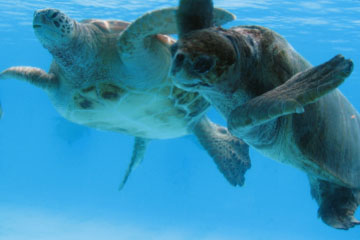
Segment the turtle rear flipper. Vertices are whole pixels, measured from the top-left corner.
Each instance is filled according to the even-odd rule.
[[[232,136],[226,128],[218,125],[210,121],[208,118],[204,117],[193,129],[193,133],[197,136],[201,144],[208,153],[214,160],[218,168],[228,181],[234,186],[238,185],[243,186],[245,179],[244,175],[251,165],[249,154],[249,146],[240,139]]]
[[[340,85],[351,73],[353,69],[353,62],[350,60],[346,60],[343,56],[339,55],[329,61],[321,65],[306,70],[295,75],[283,84],[270,91],[252,99],[246,103],[234,109],[228,119],[228,126],[235,135],[240,136],[243,130],[256,126],[285,115],[304,112],[304,106],[314,102]]]
[[[144,157],[147,146],[150,141],[150,139],[135,137],[135,141],[132,155],[131,160],[128,166],[127,170],[119,187],[119,190],[122,190],[124,187],[131,173],[142,161]]]
[[[309,177],[311,188],[311,194],[319,204],[318,216],[327,224],[333,227],[338,229],[342,229],[346,230],[360,224],[360,223],[354,216],[356,210],[360,203],[360,190],[352,189],[348,188],[313,177]]]

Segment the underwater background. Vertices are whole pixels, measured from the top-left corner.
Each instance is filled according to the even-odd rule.
[[[311,198],[309,185],[306,175],[293,167],[281,164],[264,157],[251,148],[252,168],[247,172],[245,186],[233,188],[219,172],[212,160],[192,136],[175,139],[151,141],[142,164],[133,172],[123,190],[117,190],[131,157],[133,145],[133,137],[111,132],[100,131],[73,124],[61,118],[52,105],[45,92],[27,83],[14,80],[0,81],[0,96],[4,113],[0,123],[0,240],[201,240],[261,240],[281,239],[300,240],[305,239],[328,240],[336,239],[347,240],[360,239],[360,227],[345,231],[332,229],[317,218],[317,203]],[[322,63],[340,53],[354,61],[355,69],[351,76],[339,88],[356,108],[360,110],[360,0],[281,1],[259,0],[214,0],[215,6],[224,8],[237,15],[237,20],[223,27],[254,24],[269,27],[284,36],[298,52],[315,65]],[[51,56],[40,44],[33,33],[32,20],[34,10],[45,8],[58,8],[76,20],[88,18],[115,19],[132,21],[146,12],[163,7],[177,6],[178,0],[110,0],[34,1],[0,0],[0,71],[10,66],[25,65],[38,67],[48,70],[51,62]],[[213,110],[209,110],[209,118],[224,125],[224,120]],[[360,209],[355,216],[360,219]]]

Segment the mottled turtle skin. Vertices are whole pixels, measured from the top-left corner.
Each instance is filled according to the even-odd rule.
[[[230,131],[263,154],[275,160],[295,166],[308,174],[311,186],[311,193],[319,205],[318,214],[326,224],[339,229],[347,229],[360,223],[353,216],[360,202],[360,116],[356,110],[336,88],[352,72],[353,64],[350,60],[346,60],[341,56],[337,56],[327,63],[314,67],[296,52],[284,38],[270,29],[258,26],[238,26],[228,30],[211,26],[212,0],[181,0],[178,14],[179,40],[172,48],[173,55],[172,74],[176,85],[185,90],[198,92],[212,103],[228,121],[228,126]],[[202,22],[201,26],[192,24],[194,18]],[[205,9],[201,17],[196,10],[200,7]]]
[[[174,87],[167,75],[168,68],[160,64],[170,63],[170,55],[167,46],[174,41],[165,35],[152,38],[152,46],[156,51],[156,59],[147,67],[152,69],[143,69],[149,79],[156,78],[158,85],[153,85],[145,90],[130,86],[127,82],[137,78],[136,74],[127,71],[123,64],[117,50],[117,42],[119,35],[130,23],[120,21],[88,20],[77,22],[59,11],[51,9],[36,11],[33,24],[36,35],[46,49],[47,48],[54,58],[48,75],[54,76],[53,81],[56,86],[47,91],[51,100],[61,115],[72,122],[104,130],[108,130],[145,138],[159,139],[179,137],[188,134],[188,127],[202,117],[209,105],[206,101],[197,94],[187,92]],[[49,31],[58,31],[55,33],[67,36],[74,35],[66,38],[68,42],[54,44],[52,39],[48,40]],[[72,50],[66,51],[65,47]],[[55,34],[54,38],[60,38]]]
[[[232,136],[226,129],[211,122],[205,115],[210,104],[197,93],[185,91],[174,86],[168,75],[171,63],[170,47],[174,40],[157,32],[159,26],[165,26],[168,33],[176,33],[175,8],[168,8],[145,14],[132,23],[115,20],[103,20],[91,19],[78,22],[57,9],[47,9],[35,11],[33,22],[35,34],[41,43],[50,53],[54,58],[48,73],[40,69],[32,67],[12,67],[0,73],[0,79],[15,78],[29,82],[44,89],[48,94],[54,106],[63,117],[73,122],[94,128],[128,134],[136,137],[134,153],[124,183],[133,167],[142,160],[148,140],[174,138],[193,133],[197,136],[203,146],[214,159],[219,168],[231,183],[235,185],[242,184],[244,171],[235,171],[231,173],[226,173],[227,166],[223,163],[227,161],[241,162],[245,161],[246,169],[250,167],[248,159],[247,146],[238,139]],[[216,23],[221,24],[233,20],[234,16],[228,12],[220,9],[215,9]]]

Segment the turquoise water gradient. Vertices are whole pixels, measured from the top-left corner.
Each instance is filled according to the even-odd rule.
[[[43,91],[24,82],[9,80],[0,82],[0,96],[4,112],[3,118],[0,122],[0,240],[238,240],[308,240],[360,240],[360,227],[345,231],[334,230],[321,222],[317,217],[317,205],[310,195],[309,185],[305,174],[294,168],[272,161],[251,150],[252,167],[246,175],[246,185],[240,189],[230,186],[216,168],[210,157],[199,146],[194,137],[155,141],[150,144],[143,163],[133,173],[122,192],[117,189],[132,153],[133,137],[113,133],[98,131],[69,123],[60,118]],[[215,0],[215,5],[228,9],[237,15],[238,20],[224,27],[245,24],[256,24],[269,27],[286,37],[298,52],[315,65],[323,62],[340,53],[354,60],[355,70],[340,88],[356,108],[360,110],[360,0],[283,1],[257,0]],[[178,1],[132,0],[116,1],[84,0],[62,1],[32,1],[0,0],[0,70],[15,65],[30,65],[48,70],[52,57],[40,44],[35,37],[32,28],[32,18],[34,10],[50,7],[60,9],[77,20],[88,18],[117,19],[132,21],[145,12],[162,7],[176,6]],[[225,122],[212,109],[209,114],[212,119],[221,123]],[[360,219],[360,211],[355,215]]]

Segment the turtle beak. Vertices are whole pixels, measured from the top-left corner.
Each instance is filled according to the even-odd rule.
[[[47,15],[45,11],[46,10],[37,10],[34,12],[33,21],[33,28],[40,28],[44,25],[50,24],[50,19]]]
[[[177,87],[181,88],[187,91],[195,91],[197,86],[201,85],[201,81],[197,77],[192,75],[189,71],[190,70],[192,65],[190,60],[187,54],[181,52],[177,52],[179,53],[176,53],[174,58],[172,62],[171,73],[172,78],[174,83]]]
[[[37,10],[34,12],[33,19],[33,28],[40,28],[45,25],[52,26],[58,28],[60,27],[60,23],[57,21],[60,15],[61,16],[65,16],[65,14],[61,13],[60,10],[49,8],[47,9]]]
[[[33,26],[34,30],[36,28],[41,28],[42,26],[42,22],[40,18],[39,19],[40,13],[39,15],[39,10],[35,10],[37,11],[34,11],[33,18]]]

